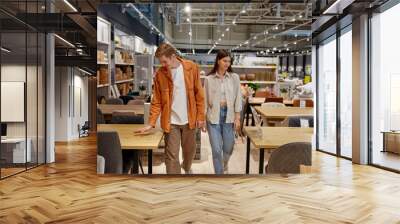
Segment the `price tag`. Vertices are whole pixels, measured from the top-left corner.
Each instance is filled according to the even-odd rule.
[[[300,106],[301,108],[305,108],[306,106],[306,101],[304,100],[300,100]]]

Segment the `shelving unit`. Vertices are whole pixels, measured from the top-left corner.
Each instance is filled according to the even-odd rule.
[[[110,87],[111,83],[111,68],[110,64],[111,60],[111,23],[103,19],[104,18],[97,17],[97,95],[100,96],[111,97],[111,91]]]

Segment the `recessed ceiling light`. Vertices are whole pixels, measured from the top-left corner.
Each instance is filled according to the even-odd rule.
[[[226,29],[227,33],[230,29],[228,26]]]
[[[187,18],[186,21],[189,22],[190,22],[190,18]]]

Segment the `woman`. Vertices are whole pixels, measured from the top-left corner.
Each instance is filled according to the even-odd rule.
[[[240,114],[242,107],[242,101],[240,84],[240,80],[237,74],[232,72],[231,63],[232,65],[232,58],[228,52],[224,50],[220,50],[217,54],[214,66],[213,68],[206,78],[204,83],[205,91],[206,116],[207,120],[207,128],[212,149],[213,162],[215,173],[218,174],[228,173],[228,162],[233,150],[235,139],[235,130],[240,130]]]

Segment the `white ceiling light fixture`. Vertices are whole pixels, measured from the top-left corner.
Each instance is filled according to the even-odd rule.
[[[257,36],[254,36],[253,39],[256,40],[257,38]]]
[[[78,12],[78,10],[67,0],[63,0],[66,5],[68,5],[68,7],[72,9],[74,12]]]
[[[275,47],[272,49],[275,51],[278,49]]]
[[[295,45],[297,45],[297,42],[292,43]]]
[[[299,18],[303,18],[303,14],[302,16],[300,13]]]
[[[219,38],[218,41],[221,41],[221,38]]]
[[[230,29],[228,26],[226,29],[227,33]]]
[[[244,9],[242,10],[241,11],[242,14],[246,13],[246,10]]]
[[[288,51],[291,49],[287,48],[285,49]]]
[[[70,42],[60,36],[56,34],[53,35],[63,42],[73,48],[75,48],[75,45],[74,45]]]
[[[225,36],[223,32],[221,36],[224,37]]]
[[[236,23],[235,19],[234,21],[233,19],[232,24],[235,25]]]
[[[187,18],[186,21],[189,22],[190,22],[190,18]]]

